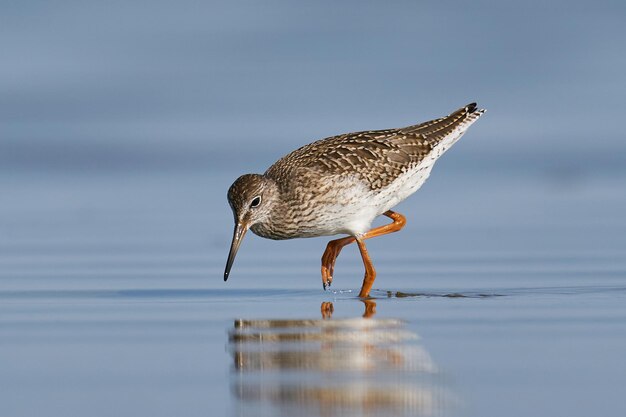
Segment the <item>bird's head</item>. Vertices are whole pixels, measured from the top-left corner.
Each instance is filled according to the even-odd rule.
[[[233,212],[235,225],[233,237],[224,275],[224,282],[228,279],[229,273],[240,245],[248,229],[257,223],[263,222],[270,215],[272,207],[276,200],[277,196],[277,188],[274,181],[261,175],[255,174],[247,174],[241,176],[233,183],[228,191],[228,200]]]

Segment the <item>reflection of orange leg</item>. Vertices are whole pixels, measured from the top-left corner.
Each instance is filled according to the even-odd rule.
[[[363,302],[365,307],[364,312],[362,316],[364,318],[369,318],[373,317],[376,313],[376,302],[371,299],[364,299]]]
[[[331,318],[334,311],[334,307],[332,302],[322,302],[321,307],[321,314],[323,319],[329,319]]]
[[[322,269],[321,267],[322,280],[324,289],[331,284],[336,260],[343,247],[356,241],[356,237],[350,236],[343,238],[334,240],[329,242],[322,257]],[[359,239],[363,240],[382,235],[398,231],[403,228],[406,223],[405,216],[390,210],[382,214],[394,220],[389,224],[375,228],[360,236]],[[370,259],[369,264],[375,278],[375,272]],[[366,295],[360,297],[367,297],[369,294],[369,288]],[[371,278],[372,284],[374,278]],[[361,293],[364,292],[362,287]]]
[[[369,318],[373,317],[376,313],[376,302],[372,299],[365,299],[361,300],[364,304],[364,312],[362,316],[364,318]],[[334,306],[332,302],[322,302],[320,307],[322,319],[331,319],[334,312]]]

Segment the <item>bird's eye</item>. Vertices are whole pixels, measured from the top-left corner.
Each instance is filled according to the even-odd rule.
[[[251,201],[250,208],[255,208],[259,206],[261,202],[261,198],[262,197],[258,196]]]

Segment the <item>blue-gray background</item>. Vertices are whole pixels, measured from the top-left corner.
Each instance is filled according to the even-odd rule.
[[[234,318],[318,318],[321,301],[335,301],[336,316],[357,317],[363,308],[350,293],[322,293],[318,267],[325,239],[272,242],[248,235],[227,284],[221,279],[233,221],[224,194],[235,177],[245,172],[263,172],[276,158],[312,140],[348,131],[396,127],[438,117],[474,100],[489,111],[437,165],[424,189],[398,207],[409,219],[405,231],[367,243],[378,270],[378,316],[405,319],[445,375],[439,381],[466,405],[449,413],[489,416],[516,415],[624,416],[626,330],[626,135],[623,125],[626,90],[626,4],[619,1],[418,1],[412,2],[158,1],[37,1],[0,3],[0,415],[246,415],[247,406],[230,386],[241,382],[231,371],[226,336]],[[355,290],[363,275],[356,249],[347,248],[338,261],[334,287]],[[252,405],[251,415],[276,415],[276,403]],[[428,297],[384,298],[385,291],[427,292]],[[447,293],[503,295],[487,299],[435,297]]]
[[[545,1],[502,2],[492,1],[397,2],[159,1],[49,1],[3,2],[0,19],[0,78],[1,166],[13,170],[163,170],[233,166],[262,168],[286,151],[308,141],[345,131],[391,127],[439,116],[470,101],[478,101],[491,112],[477,137],[460,154],[449,156],[465,169],[488,170],[507,168],[523,171],[542,169],[558,173],[596,173],[622,167],[626,148],[622,123],[626,85],[625,25],[626,7],[623,2]]]

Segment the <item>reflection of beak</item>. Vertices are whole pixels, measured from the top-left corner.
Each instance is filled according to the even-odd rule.
[[[235,227],[233,237],[230,250],[228,257],[224,274],[224,281],[227,281],[231,268],[238,250],[243,239],[248,229],[248,225],[237,221]]]

